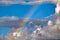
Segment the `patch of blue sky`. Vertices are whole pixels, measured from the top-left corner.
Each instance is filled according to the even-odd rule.
[[[0,35],[7,35],[9,32],[9,28],[5,27],[0,27]]]

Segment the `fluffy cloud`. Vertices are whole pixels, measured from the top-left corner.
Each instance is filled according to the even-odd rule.
[[[60,14],[57,15],[55,15],[51,20],[52,23],[50,24],[52,25],[48,25],[42,30],[39,32],[44,32],[40,34],[43,35],[39,37],[41,38],[41,37],[44,39],[60,39],[60,22],[59,24],[60,20],[60,18],[59,20],[60,16],[59,16]],[[57,18],[55,19],[54,18],[55,16]],[[53,19],[54,19],[54,21],[52,21]],[[49,19],[48,24],[49,24],[49,20],[50,21]],[[54,22],[55,24],[56,25],[53,24]]]
[[[60,23],[57,22],[58,19],[60,21],[59,19],[60,18],[60,16],[58,16],[56,15],[56,17],[57,19],[55,19],[55,21],[52,21],[53,19],[51,19],[52,22],[52,25],[48,25],[45,27],[43,29],[40,27],[40,30],[37,31],[37,30],[29,34],[28,33],[25,34],[25,32],[29,32],[26,30],[21,31],[23,32],[23,37],[21,36],[23,38],[24,37],[24,38],[27,40],[28,38],[29,40],[49,40],[51,39],[54,40],[54,39],[57,40],[57,39],[60,39]],[[53,22],[55,23],[55,25],[53,25]],[[20,38],[19,39],[17,38],[17,40],[19,40]],[[25,37],[27,37],[26,39]],[[53,18],[55,17],[55,16]],[[50,23],[48,22],[48,23]],[[32,35],[32,34],[34,34]],[[24,35],[26,35],[24,36]],[[50,21],[50,20],[49,20]],[[24,31],[24,32],[23,32]],[[26,34],[27,34],[27,35]],[[29,37],[28,36],[29,36]],[[30,39],[29,38],[30,38]],[[24,40],[24,39],[23,40]]]
[[[60,22],[60,19],[59,18],[60,18],[60,15],[55,15],[55,16],[53,15],[53,17],[51,17],[52,18],[51,21],[50,20],[48,20],[48,23],[49,25],[46,25],[45,27],[43,27],[43,29],[37,25],[36,23],[37,27],[34,26],[35,28],[40,28],[39,31],[36,30],[35,33],[33,32],[31,33],[27,31],[28,29],[27,27],[23,30],[19,32],[22,35],[18,37],[13,37],[13,36],[7,37],[10,38],[10,39],[13,40],[13,39],[11,39],[11,38],[16,38],[17,40],[20,40],[21,39],[21,40],[47,40],[47,39],[50,40],[50,39],[54,39],[57,40],[57,39],[60,39],[60,23],[59,22]],[[31,22],[30,25],[31,23],[35,23],[35,22],[38,23],[39,21],[38,22],[33,20],[33,21],[32,20],[29,20],[33,22]],[[8,34],[7,36],[11,34]],[[50,25],[50,23],[52,24]],[[55,23],[54,25],[53,23]],[[39,23],[40,24],[41,22]],[[55,17],[57,17],[55,18]],[[44,20],[43,20],[45,22]],[[59,22],[58,21],[59,20]],[[14,24],[14,23],[12,22]],[[16,25],[16,23],[15,24]],[[14,18],[14,17],[13,17]],[[47,19],[46,20],[47,20]],[[53,19],[54,19],[54,20]],[[10,22],[11,22],[11,21]],[[47,22],[46,22],[47,23]],[[52,23],[51,23],[52,22]],[[33,35],[32,35],[33,34]],[[10,37],[11,37],[11,38]]]
[[[47,0],[0,0],[0,4],[6,5],[11,4],[39,4],[45,1],[49,1]],[[51,2],[57,2],[54,0],[48,0]]]

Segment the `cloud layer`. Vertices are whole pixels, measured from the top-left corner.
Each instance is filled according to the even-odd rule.
[[[10,21],[19,20],[19,18],[14,16],[8,17],[10,16],[2,16],[4,17],[0,17],[0,22],[7,21],[7,20]]]
[[[18,17],[13,16],[9,17],[10,16],[2,16],[4,17],[0,17],[0,27],[18,27],[18,26],[20,22]]]
[[[19,35],[15,37],[12,36],[12,33],[9,33],[8,35],[6,35],[6,40],[8,40],[9,39],[9,40],[13,40],[13,39],[20,40],[21,39],[21,40],[50,40],[50,39],[55,39],[55,40],[60,39],[60,23],[59,24],[60,20],[59,19],[60,18],[60,15],[53,15],[53,16],[51,16],[52,19],[50,19],[48,20],[48,23],[47,22],[45,24],[47,23],[47,25],[45,26],[45,25],[43,25],[43,29],[41,28],[41,26],[39,26],[40,25],[40,23],[45,22],[45,20],[42,20],[42,22],[38,21],[38,20],[31,20],[28,23],[30,25],[30,28],[32,26],[33,27],[34,26],[34,28],[36,28],[35,32],[34,31],[30,33],[30,32],[27,31],[29,29],[29,27],[27,27],[23,30],[22,31],[18,32]],[[37,28],[40,28],[37,32]],[[1,17],[5,19],[4,17]],[[12,20],[12,23],[14,24]],[[36,22],[36,24],[34,24]],[[55,23],[54,25],[53,23]],[[16,26],[16,23],[15,23]],[[28,26],[28,25],[25,25]],[[36,25],[36,26],[33,25]],[[13,30],[14,31],[15,29]],[[55,19],[53,20],[53,19]],[[9,23],[11,22],[11,21]],[[32,22],[30,23],[30,22]],[[50,24],[52,24],[50,25]],[[11,17],[10,17],[11,18]],[[14,17],[13,17],[14,18]],[[49,17],[48,17],[49,18]],[[16,18],[15,18],[16,19]],[[46,19],[47,20],[47,19]],[[59,21],[58,20],[59,20]],[[39,23],[40,22],[40,23]],[[10,24],[11,25],[11,24]],[[38,25],[39,24],[39,25]],[[36,27],[37,26],[37,27]],[[10,39],[9,39],[10,38]]]
[[[0,4],[6,5],[13,4],[39,4],[45,1],[46,3],[46,1],[51,2],[56,2],[56,0],[48,0],[50,1],[46,0],[0,0]]]
[[[60,23],[59,23],[60,21],[59,18],[60,18],[60,15],[53,15],[53,16],[51,16],[52,19],[50,19],[48,20],[48,23],[47,22],[45,24],[47,23],[46,27],[44,24],[43,29],[41,28],[41,26],[39,26],[41,22],[42,23],[41,21],[40,23],[38,23],[39,21],[38,20],[34,20],[33,21],[31,19],[28,24],[30,25],[30,28],[32,24],[32,28],[34,26],[34,28],[36,28],[33,32],[30,33],[30,32],[27,31],[29,29],[29,27],[27,27],[23,30],[17,33],[17,34],[20,34],[18,36],[14,37],[11,35],[12,33],[10,34],[10,33],[6,36],[6,39],[8,40],[9,39],[9,40],[13,40],[13,38],[17,40],[20,40],[21,39],[21,40],[49,40],[52,39],[52,40],[57,40],[57,39],[60,39]],[[45,20],[42,21],[45,22]],[[36,22],[37,24],[34,24]],[[59,21],[57,21],[58,19]],[[53,23],[55,23],[54,25]],[[36,26],[33,25],[36,25]],[[38,30],[37,30],[38,27]],[[55,18],[55,17],[57,17]],[[36,26],[38,26],[36,27]],[[48,17],[49,18],[49,17]],[[46,20],[47,20],[47,19]],[[54,19],[54,20],[53,19]],[[39,25],[38,24],[39,24]],[[51,24],[51,25],[50,25]],[[27,25],[26,25],[27,26]],[[9,39],[10,38],[10,39]]]

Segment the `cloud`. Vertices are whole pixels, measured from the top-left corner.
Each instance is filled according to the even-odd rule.
[[[49,39],[55,39],[56,40],[56,39],[60,39],[60,23],[59,22],[60,22],[60,19],[59,18],[60,18],[60,15],[56,15],[54,16],[54,15],[51,17],[52,19],[48,20],[49,25],[48,24],[45,27],[43,27],[43,29],[41,27],[39,27],[41,30],[38,31],[38,32],[36,32],[36,34],[32,35],[33,34],[33,32],[31,33],[27,31],[28,30],[27,27],[25,29],[17,33],[21,33],[21,36],[20,37],[16,37],[17,40],[20,40],[21,39],[21,40],[32,40],[35,39],[35,40],[39,40],[39,39],[42,40],[43,39],[44,40],[44,39],[48,39],[49,40]],[[14,21],[15,23],[13,23],[13,21],[12,21],[12,24],[14,24],[15,27],[17,26],[16,23],[19,23],[19,21],[18,22]],[[29,22],[36,22],[37,23],[37,21],[34,21],[34,20],[32,21],[31,19]],[[7,37],[10,38],[12,40],[11,38],[13,38],[13,36]],[[11,25],[10,23],[11,21],[7,23],[9,25],[9,24]],[[3,17],[1,19],[6,19]],[[9,18],[14,18],[14,17],[9,17]],[[37,27],[34,26],[35,28],[38,28],[38,26]],[[3,24],[0,24],[0,25],[3,25]],[[11,34],[8,34],[7,36]],[[43,20],[45,22],[45,20]],[[51,21],[53,22],[51,23]],[[50,23],[52,24],[50,25]],[[53,23],[55,23],[55,25]],[[40,24],[41,22],[39,23]],[[55,18],[55,17],[57,17]],[[53,19],[55,19],[53,20]],[[5,24],[6,25],[6,23]],[[10,37],[12,37],[10,38]],[[49,18],[49,17],[48,18]],[[20,20],[20,19],[19,20]],[[47,20],[47,19],[46,20]],[[6,22],[6,21],[5,21]],[[39,21],[38,22],[39,22]],[[3,22],[4,23],[4,22]],[[46,22],[47,23],[47,22]],[[27,26],[27,25],[26,25]],[[11,26],[10,26],[11,27]]]
[[[4,17],[0,17],[0,22],[3,22],[9,20],[7,21],[12,21],[19,20],[19,18],[14,16],[8,17],[10,16],[2,16]]]
[[[53,21],[51,20],[53,19],[49,20],[48,21],[49,24],[51,21],[52,21],[52,23],[51,24],[50,26],[50,24],[45,27],[43,29],[40,27],[39,26],[40,30],[38,32],[37,30],[33,32],[28,34],[27,28],[26,31],[25,28],[22,32],[21,30],[22,34],[20,37],[21,37],[21,38],[21,40],[28,40],[27,39],[31,40],[35,39],[36,40],[45,40],[56,39],[54,40],[59,39],[60,39],[60,24],[59,26],[60,22],[59,24],[57,20],[60,20],[59,19],[60,16],[56,16],[57,19],[56,19]],[[20,38],[16,37],[17,39],[18,40],[19,40]],[[55,23],[55,25],[53,25],[53,22]],[[22,38],[24,37],[24,39]],[[46,23],[47,23],[47,22],[46,21]],[[37,27],[38,27],[38,26],[37,25]],[[26,33],[25,34],[25,32],[26,32]],[[26,34],[27,34],[27,35],[26,36]],[[22,37],[22,36],[23,36],[23,37]]]
[[[57,2],[54,0],[48,0],[50,1],[46,0],[27,0],[29,1],[25,0],[0,0],[0,4],[4,5],[15,4],[39,4],[45,1],[46,1],[50,2],[48,1],[53,2]]]
[[[0,27],[18,27],[19,24],[21,20],[17,17],[13,16],[9,17],[10,16],[2,16],[4,17],[0,17]]]
[[[47,40],[53,39],[58,40],[56,39],[60,39],[60,24],[59,26],[60,22],[59,24],[60,21],[59,18],[60,16],[55,15],[57,16],[55,17],[58,18],[53,21],[52,20],[54,19],[55,16],[53,18],[53,19],[52,18],[51,20],[52,22],[50,26],[50,24],[43,28],[43,29],[40,27],[41,30],[37,31],[34,32],[36,33],[33,32],[29,34],[27,33],[27,35],[24,33],[27,32],[29,31],[25,30],[24,32],[22,30],[23,34],[23,37],[21,35],[22,39],[24,37],[27,37],[28,40],[30,37],[30,40],[34,40],[32,39],[39,40],[37,39],[43,40],[41,39],[45,40],[49,39]],[[55,24],[56,25],[53,24],[54,22]],[[50,21],[49,19],[48,22]],[[57,21],[59,20],[59,22]],[[33,34],[33,35],[32,36],[32,34]],[[28,36],[29,35],[29,38]],[[17,39],[18,39],[18,38],[17,37]],[[23,39],[23,40],[24,40],[25,39]],[[24,35],[25,35],[25,36],[24,36]]]
[[[43,30],[40,31],[44,32],[40,35],[43,35],[39,37],[42,37],[44,39],[60,39],[60,18],[59,20],[60,15],[59,17],[60,13],[59,15],[56,15],[54,17],[53,18],[53,19],[50,20],[52,21],[51,25],[47,25]],[[56,19],[53,21],[51,20],[55,19],[54,18],[56,16]],[[50,19],[48,22],[49,24]],[[56,25],[53,24],[54,22],[55,24]]]

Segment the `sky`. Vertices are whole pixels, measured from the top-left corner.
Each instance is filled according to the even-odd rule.
[[[0,33],[1,35],[5,35],[9,32],[9,28],[5,27],[0,27]]]
[[[26,5],[18,4],[14,4],[7,6],[1,6],[0,4],[0,17],[5,16],[16,16],[20,18],[27,18],[28,17],[27,14],[31,14],[31,12],[28,12],[32,10],[32,14],[34,14],[30,17],[33,18],[40,18],[38,19],[43,18],[49,16],[50,16],[50,15],[55,13],[55,9],[56,5],[51,3],[41,3],[43,4],[35,5]],[[35,10],[33,10],[34,7]],[[36,8],[36,6],[37,6],[37,7]]]
[[[10,5],[8,4],[8,5],[3,5],[3,4],[0,4],[0,18],[10,18],[9,20],[13,18],[18,17],[19,18],[41,19],[41,18],[45,18],[45,17],[49,16],[55,13],[55,7],[57,6],[54,4],[53,3],[49,3],[49,2],[41,3],[41,4],[36,4],[36,5],[29,5],[29,4],[24,5],[24,4],[12,4]],[[3,27],[0,27],[0,34],[4,33],[3,34],[6,34],[8,32],[7,30],[8,30],[8,28],[3,28]],[[15,16],[15,17],[11,17],[11,16]],[[29,2],[26,0],[26,2]],[[5,17],[4,17],[5,16]],[[10,17],[11,17],[11,18]],[[4,19],[3,19],[4,20]],[[4,31],[5,30],[5,31]]]

